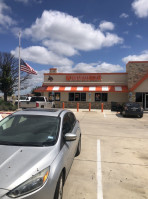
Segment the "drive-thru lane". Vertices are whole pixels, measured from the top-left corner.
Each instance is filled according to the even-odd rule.
[[[74,109],[75,113],[80,122],[82,133],[82,148],[81,155],[75,158],[74,162],[64,188],[64,199],[126,199],[139,199],[148,198],[148,157],[147,153],[148,149],[148,114],[145,114],[142,119],[134,118],[123,118],[118,114],[107,111],[101,112],[97,110],[89,112],[85,110],[81,110],[77,113]],[[100,145],[98,148],[98,141]]]

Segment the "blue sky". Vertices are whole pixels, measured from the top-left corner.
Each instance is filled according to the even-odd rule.
[[[21,58],[31,65],[38,73],[38,76],[33,76],[32,82],[33,86],[43,82],[43,73],[49,71],[49,67],[57,67],[59,72],[124,72],[126,71],[125,67],[127,62],[135,60],[135,61],[148,60],[148,0],[126,0],[122,1],[116,0],[53,0],[0,0],[0,52],[12,52],[17,58],[18,54],[18,32],[21,31]]]

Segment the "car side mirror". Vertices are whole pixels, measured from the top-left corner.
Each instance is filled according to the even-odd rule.
[[[76,140],[77,136],[77,135],[71,133],[67,133],[64,135],[64,139],[67,141],[72,141]]]

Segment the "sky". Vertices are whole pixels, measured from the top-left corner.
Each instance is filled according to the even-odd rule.
[[[58,69],[58,72],[83,73],[103,73],[126,72],[126,64],[129,61],[148,61],[148,0],[126,0],[122,1],[116,0],[0,0],[0,52],[9,52],[18,58],[18,49],[19,41],[18,39],[19,31],[21,31],[21,58],[37,71],[38,75],[32,75],[30,82],[30,87],[24,92],[29,92],[30,89],[43,84],[43,74],[49,71],[49,69],[54,67]]]

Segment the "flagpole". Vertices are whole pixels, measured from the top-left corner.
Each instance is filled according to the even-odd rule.
[[[19,32],[19,65],[18,78],[18,108],[19,110],[19,106],[20,94],[20,52],[21,40],[20,42],[21,38],[21,32]]]

